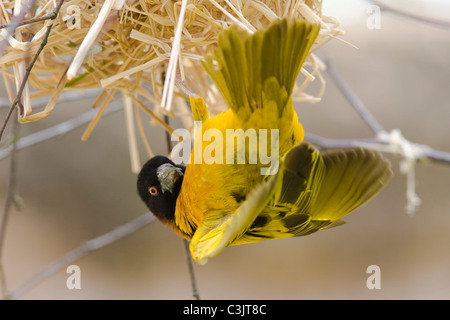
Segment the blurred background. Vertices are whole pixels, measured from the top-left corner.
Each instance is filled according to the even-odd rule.
[[[347,224],[305,237],[277,240],[227,248],[204,266],[193,266],[201,299],[450,299],[450,164],[416,165],[417,193],[423,201],[414,216],[406,214],[406,177],[399,172],[399,158],[387,155],[392,162],[394,175],[390,183],[374,200],[345,218]],[[80,138],[86,126],[20,151],[18,155],[18,191],[24,202],[22,210],[13,209],[10,214],[4,247],[3,262],[8,288],[13,291],[50,263],[87,240],[101,235],[147,211],[136,192],[136,175],[131,173],[124,114],[122,110],[102,118],[89,139],[83,143]],[[371,1],[354,0],[325,0],[323,6],[324,14],[336,17],[346,34],[340,38],[355,45],[357,49],[337,40],[332,41],[319,50],[319,54],[328,59],[383,126],[388,130],[399,128],[408,140],[450,153],[450,63],[447,56],[450,51],[450,29],[417,21],[388,11],[382,11],[379,28],[368,28]],[[155,222],[123,239],[73,262],[81,268],[81,290],[68,290],[66,286],[67,275],[64,268],[24,294],[20,299],[192,299],[192,292],[183,241],[160,222]],[[325,72],[327,85],[324,97],[319,104],[297,103],[296,109],[306,131],[331,138],[370,138],[374,135],[348,103]],[[90,109],[94,98],[68,103],[60,103],[47,119],[20,126],[20,135],[25,136],[72,118]],[[445,1],[416,1],[386,1],[405,10],[449,21],[450,7]],[[148,135],[155,153],[167,153],[164,132],[160,127],[148,127]],[[381,290],[368,290],[366,268],[375,264],[381,269]],[[0,208],[6,197],[9,174],[9,161],[5,159],[0,162]],[[0,115],[3,120],[7,109],[1,108]]]

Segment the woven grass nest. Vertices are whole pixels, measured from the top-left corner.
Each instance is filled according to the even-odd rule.
[[[9,38],[6,27],[1,30],[0,41],[8,41],[0,60],[0,68],[10,97],[15,95],[9,82],[19,83],[29,60],[38,50],[48,26],[53,24],[47,43],[31,71],[23,97],[24,112],[19,118],[20,122],[36,121],[47,116],[55,106],[62,91],[67,90],[103,89],[95,104],[100,110],[83,137],[87,138],[115,92],[122,93],[125,108],[132,108],[133,103],[152,117],[152,123],[159,123],[171,133],[171,128],[158,118],[163,114],[181,118],[186,129],[192,128],[192,119],[186,99],[188,94],[192,92],[204,98],[212,115],[227,109],[226,105],[216,88],[209,80],[200,63],[201,58],[212,53],[217,44],[218,33],[232,24],[237,24],[250,32],[266,27],[280,17],[295,17],[320,24],[321,31],[302,71],[301,81],[294,91],[293,100],[316,102],[322,97],[325,83],[320,73],[324,65],[312,52],[342,33],[336,19],[322,15],[322,0],[164,0],[65,0],[56,18],[19,26],[13,36]],[[25,2],[18,0],[3,0],[0,5],[0,24],[10,24]],[[27,20],[44,16],[52,12],[57,5],[58,0],[35,0],[32,7],[22,20]],[[47,95],[50,101],[44,110],[32,111],[32,99]],[[308,94],[304,90],[315,79],[319,79],[321,85],[318,93]],[[134,125],[129,118],[127,124]]]

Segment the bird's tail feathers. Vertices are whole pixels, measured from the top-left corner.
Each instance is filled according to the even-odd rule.
[[[260,30],[251,35],[234,25],[220,34],[219,39],[219,47],[215,53],[215,58],[219,67],[216,67],[212,57],[208,57],[204,65],[205,69],[217,86],[231,109],[238,114],[243,116],[248,115],[256,108],[262,108],[267,95],[277,102],[280,113],[290,97],[300,70],[319,32],[320,26],[301,20],[294,20],[285,18],[274,23],[266,30]]]

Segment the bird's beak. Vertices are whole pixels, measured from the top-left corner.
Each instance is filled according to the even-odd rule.
[[[183,172],[181,168],[171,165],[173,164],[165,163],[167,164],[160,165],[157,169],[157,177],[160,183],[163,193],[167,191],[173,193],[174,188],[175,184],[179,178],[183,176]]]

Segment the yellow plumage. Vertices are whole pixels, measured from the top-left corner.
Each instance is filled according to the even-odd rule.
[[[298,74],[319,32],[319,26],[303,21],[283,19],[273,23],[267,30],[259,31],[252,35],[233,27],[220,34],[219,47],[215,54],[216,66],[210,56],[204,66],[231,108],[226,112],[210,118],[203,98],[190,98],[194,120],[203,122],[196,135],[190,163],[186,168],[181,189],[176,202],[175,218],[171,225],[178,233],[191,239],[191,252],[195,260],[202,262],[221,251],[225,246],[307,234],[338,224],[341,218],[373,197],[388,182],[390,175],[389,164],[376,153],[361,149],[354,149],[322,154],[307,144],[302,143],[304,132],[293,107],[291,95]],[[278,141],[269,139],[265,145],[247,144],[238,146],[231,151],[226,147],[230,140],[220,144],[215,137],[226,137],[229,129],[247,132],[254,131],[259,142],[263,137],[260,130],[278,130]],[[278,160],[275,174],[261,174],[261,168],[269,167],[259,157],[255,163],[249,163],[253,155],[260,156],[262,146],[269,152],[274,142],[278,142]],[[245,164],[238,164],[238,154],[245,154]],[[201,156],[202,163],[196,163],[196,154]],[[227,164],[227,159],[233,159],[233,163]],[[213,158],[215,163],[206,163]]]
[[[197,134],[191,158],[191,164],[187,166],[185,177],[177,205],[176,223],[183,232],[191,236],[193,229],[203,221],[203,217],[214,212],[218,215],[232,213],[239,207],[239,203],[233,195],[246,195],[264,179],[259,172],[260,164],[250,165],[193,164],[193,156],[197,148],[201,148],[203,153],[208,144],[204,142],[201,147],[199,143],[203,137],[203,133],[211,129],[217,129],[226,137],[226,129],[283,129],[280,133],[280,155],[282,155],[294,145],[303,140],[303,129],[292,106],[290,95],[300,69],[319,30],[318,26],[300,21],[289,23],[285,20],[268,31],[259,31],[251,36],[234,26],[222,33],[219,39],[220,50],[217,51],[216,58],[220,65],[221,70],[215,71],[211,58],[204,66],[215,81],[230,106],[230,110],[213,118],[205,117],[205,105],[201,98],[191,99],[194,120],[202,120],[202,131]],[[283,44],[288,47],[270,51],[287,55],[286,58],[265,56],[263,47],[268,49],[279,44]],[[297,51],[293,51],[286,36],[293,37],[299,30],[303,31],[297,40],[290,43],[297,43]],[[295,74],[289,78],[280,74]],[[199,202],[198,195],[206,195]],[[269,31],[273,36],[269,37]],[[292,60],[295,65],[291,65]]]

